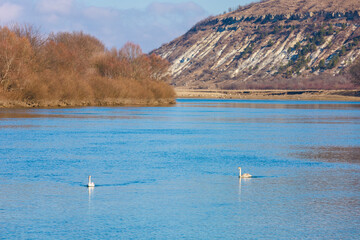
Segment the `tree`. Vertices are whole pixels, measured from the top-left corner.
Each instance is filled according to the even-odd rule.
[[[343,45],[339,52],[340,57],[341,56],[344,56],[346,53],[346,47],[344,46]]]
[[[319,64],[319,68],[322,70],[326,68],[325,61],[323,58],[322,60],[320,60]]]
[[[19,37],[11,31],[6,27],[0,29],[0,84],[7,90],[19,87],[20,79],[28,73],[31,66],[31,62],[33,53],[31,46],[28,40],[24,37]]]
[[[33,49],[35,54],[39,52],[41,48],[46,42],[46,38],[40,33],[40,29],[32,25],[26,24],[13,24],[9,29],[14,33],[15,33],[17,37],[25,37],[29,41],[31,46]]]
[[[128,62],[124,61],[121,61],[118,57],[118,53],[115,48],[112,51],[98,55],[94,61],[94,64],[95,68],[102,78],[103,77],[111,79],[115,79],[120,77],[125,77],[125,69],[127,69],[126,63]]]
[[[128,42],[120,49],[119,54],[120,58],[123,58],[129,61],[129,62],[133,62],[137,60],[143,53],[139,45],[129,42]]]
[[[48,51],[46,58],[49,59],[53,59],[58,62],[58,64],[67,66],[67,68],[77,72],[85,73],[86,69],[91,65],[91,58],[97,54],[103,53],[105,51],[105,47],[101,41],[90,35],[86,34],[82,32],[75,32],[69,33],[65,32],[61,32],[56,34],[50,34],[47,44],[46,48]],[[55,60],[52,54],[56,55]]]
[[[99,40],[89,35],[79,32],[50,34],[47,38],[43,38],[34,27],[25,25],[15,25],[11,28],[0,26],[0,87],[1,97],[10,100],[19,100],[26,103],[49,104],[85,104],[98,104],[103,102],[108,105],[108,99],[116,99],[115,104],[120,98],[144,99],[173,98],[175,93],[167,83],[170,78],[168,62],[155,54],[151,55],[144,54],[139,46],[128,42],[121,50],[115,49],[107,50]]]
[[[332,57],[328,64],[327,68],[330,69],[334,68],[338,63],[340,59],[339,60],[339,56],[340,55],[336,54],[333,56]]]
[[[169,82],[170,80],[170,75],[169,70],[170,64],[167,60],[163,59],[159,56],[155,54],[151,54],[149,57],[150,63],[150,72],[151,78],[157,81]]]
[[[331,24],[329,24],[329,27],[326,33],[326,35],[332,35],[334,32],[333,25]]]
[[[65,46],[73,51],[77,51],[82,54],[86,56],[89,56],[97,52],[102,52],[106,49],[102,42],[97,39],[94,37],[88,34],[86,34],[80,31],[81,32],[71,32],[73,33],[62,32],[55,34],[54,33],[50,34],[49,39],[49,40],[59,44],[60,43],[65,45]]]

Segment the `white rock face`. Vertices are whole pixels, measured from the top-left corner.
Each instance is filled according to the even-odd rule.
[[[266,16],[241,17],[237,11],[236,18],[230,13],[220,16],[211,18],[198,24],[185,35],[170,43],[154,51],[156,53],[170,61],[175,86],[199,86],[200,83],[215,88],[227,82],[237,83],[239,82],[283,78],[289,79],[301,76],[306,77],[323,73],[337,75],[350,66],[360,57],[360,17],[356,18],[356,11],[353,19],[349,17],[349,13],[333,13],[329,15],[322,12],[312,12],[308,14],[297,15],[269,16],[270,22],[263,22]],[[321,61],[325,63],[325,67],[319,68]]]

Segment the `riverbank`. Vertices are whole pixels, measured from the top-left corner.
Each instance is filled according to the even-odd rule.
[[[77,101],[28,101],[26,102],[22,101],[18,101],[0,100],[0,109],[3,108],[59,108],[76,107],[99,106],[165,106],[175,104],[176,100],[172,98],[160,99],[117,99],[109,98],[101,100]]]
[[[216,99],[253,99],[286,100],[316,100],[339,101],[360,101],[360,90],[210,90],[188,89],[176,88],[175,90],[178,98],[193,98]]]

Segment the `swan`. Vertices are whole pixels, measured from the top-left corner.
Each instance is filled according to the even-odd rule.
[[[91,182],[91,176],[88,177],[88,182],[87,187],[95,187],[95,186],[94,182]]]
[[[237,168],[239,169],[239,178],[250,178],[253,176],[247,173],[243,173],[245,174],[241,175],[241,167]]]

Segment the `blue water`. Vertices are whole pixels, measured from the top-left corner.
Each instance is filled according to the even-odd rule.
[[[134,107],[55,109],[0,109],[0,239],[360,239],[360,104],[348,102],[274,101],[212,100],[189,100],[179,99],[177,105],[172,107]],[[245,172],[251,173],[255,178],[238,180],[238,166]],[[85,188],[88,175],[92,175],[96,185],[94,189]]]

